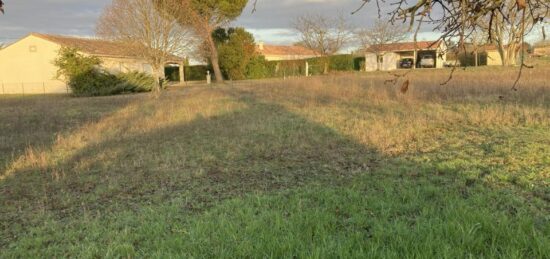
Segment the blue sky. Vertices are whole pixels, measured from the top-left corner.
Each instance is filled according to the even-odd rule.
[[[35,32],[81,36],[93,36],[95,23],[105,5],[111,2],[111,0],[5,0],[6,15],[0,16],[0,42],[9,43],[31,32]],[[368,5],[356,15],[349,14],[360,5],[361,0],[258,0],[257,11],[253,13],[251,3],[247,7],[240,18],[231,25],[244,27],[255,35],[257,41],[276,44],[290,44],[297,40],[297,35],[291,28],[292,19],[305,13],[319,13],[327,15],[335,15],[342,12],[354,26],[369,26],[377,17],[377,11],[375,5]],[[419,40],[429,40],[438,38],[437,33],[426,31],[419,36]]]

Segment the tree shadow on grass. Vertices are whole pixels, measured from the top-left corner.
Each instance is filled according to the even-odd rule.
[[[190,122],[173,125],[129,137],[110,138],[77,151],[57,164],[44,169],[24,168],[4,179],[0,185],[3,233],[8,233],[31,225],[38,215],[47,215],[56,219],[77,217],[87,212],[100,213],[138,208],[145,205],[166,202],[178,197],[189,201],[182,210],[188,213],[208,207],[214,202],[257,192],[269,192],[314,184],[338,185],[365,171],[374,165],[377,156],[376,152],[342,136],[338,132],[295,115],[278,105],[258,102],[248,94],[238,98],[247,108],[222,115],[198,118]],[[50,173],[63,171],[63,177],[56,178]]]
[[[119,96],[99,98],[71,98],[66,95],[36,95],[20,97],[4,97],[0,102],[0,175],[14,159],[24,154],[25,150],[30,147],[36,148],[53,146],[58,135],[62,135],[89,123],[94,123],[127,106],[137,98],[141,98],[145,96]]]
[[[343,189],[357,180],[370,183],[353,187],[371,198],[354,200],[365,203],[356,205],[354,215],[346,215],[347,208],[336,208],[339,219],[355,231],[356,227],[350,219],[358,220],[365,215],[386,220],[388,229],[396,221],[402,229],[390,229],[400,236],[409,229],[411,233],[418,233],[415,224],[427,229],[434,223],[445,226],[437,221],[454,217],[437,214],[443,207],[449,215],[456,212],[447,202],[449,197],[460,205],[463,213],[473,212],[478,205],[485,213],[494,205],[487,202],[495,198],[490,196],[463,202],[481,189],[474,186],[462,185],[459,172],[439,172],[428,162],[418,163],[384,155],[328,127],[304,118],[275,103],[266,102],[250,92],[233,88],[220,91],[244,104],[244,108],[229,113],[197,118],[193,120],[155,129],[149,132],[119,138],[115,136],[78,150],[58,164],[43,171],[32,168],[22,169],[0,183],[2,228],[7,235],[0,247],[15,241],[14,235],[25,235],[27,229],[49,217],[59,222],[79,220],[82,214],[102,215],[124,211],[139,211],[144,207],[166,204],[175,199],[184,201],[179,214],[192,215],[213,207],[220,201],[255,194],[266,194],[303,187],[313,190],[317,187]],[[46,173],[57,170],[65,171],[65,176],[57,180]],[[308,199],[316,195],[313,191],[302,197]],[[515,201],[503,205],[521,206]],[[492,219],[490,214],[484,214],[484,220]],[[217,215],[210,215],[210,220],[215,221]],[[309,208],[311,213],[317,213],[315,208]],[[409,234],[408,241],[416,240]],[[435,215],[442,218],[426,218]],[[487,236],[492,236],[495,232],[488,232]]]

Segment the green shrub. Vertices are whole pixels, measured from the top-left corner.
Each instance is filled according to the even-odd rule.
[[[264,56],[256,56],[251,59],[247,65],[246,70],[246,75],[247,79],[259,79],[271,77],[271,75],[268,63]]]
[[[215,79],[215,77],[210,66],[200,65],[197,65],[193,66],[186,66],[184,70],[185,70],[185,80],[190,81],[202,81],[206,80],[206,77],[207,71],[211,71],[213,81]]]
[[[155,83],[155,81],[153,77],[144,73],[137,72],[123,73],[116,75],[110,74],[100,69],[101,61],[96,57],[81,55],[75,48],[61,48],[61,49],[54,63],[58,67],[57,78],[66,80],[74,96],[99,96],[110,95],[133,92],[140,92],[151,91]]]
[[[216,40],[220,62],[220,68],[224,76],[225,77],[232,80],[240,80],[247,79],[248,64],[258,55],[256,52],[254,38],[252,34],[248,32],[243,28],[232,28],[226,29],[220,28],[216,30],[214,37]],[[260,63],[256,62],[256,67],[259,67]]]
[[[134,72],[122,73],[116,75],[120,85],[116,87],[117,89],[122,88],[124,92],[147,92],[152,91],[156,82],[154,77],[148,74],[135,71]]]
[[[96,70],[89,70],[78,74],[71,77],[68,83],[71,89],[73,94],[77,96],[98,96],[118,94],[123,92],[122,85],[119,85],[117,77],[113,75]]]
[[[364,69],[365,65],[365,58],[364,56],[362,57],[357,57],[353,58],[354,66],[354,70],[356,71],[360,71]]]
[[[305,64],[304,60],[285,60],[283,61],[268,61],[267,66],[268,70],[271,77],[297,76],[305,75]]]
[[[352,55],[333,55],[335,56],[330,56],[329,60],[330,64],[329,67],[330,71],[353,71],[355,70],[354,59]]]
[[[59,79],[63,79],[69,81],[74,77],[84,74],[86,74],[94,70],[101,65],[101,61],[99,58],[91,56],[86,56],[79,53],[77,49],[73,48],[62,47],[59,52],[57,57],[54,61],[54,65],[58,66],[58,70],[56,76]]]

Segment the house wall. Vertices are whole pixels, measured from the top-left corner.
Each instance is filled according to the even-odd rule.
[[[365,71],[369,72],[370,71],[376,71],[377,69],[377,59],[376,54],[372,53],[366,53],[365,56]]]
[[[34,36],[30,35],[11,45],[0,51],[0,82],[2,89],[0,89],[0,94],[28,94],[51,93],[67,93],[68,90],[65,83],[59,80],[55,79],[57,68],[52,62],[56,57],[59,49],[58,45]]]
[[[37,94],[66,93],[71,92],[64,81],[55,78],[58,69],[53,63],[59,52],[60,45],[51,42],[35,36],[29,35],[0,51],[0,94]],[[129,58],[103,57],[99,57],[102,61],[102,67],[107,71],[112,73],[136,71],[152,74],[152,70],[151,66],[142,60]]]
[[[502,65],[502,61],[499,52],[495,50],[490,50],[492,51],[487,51],[487,65],[490,66],[498,66]]]
[[[536,56],[550,56],[550,46],[546,46],[548,47],[535,47],[533,50],[533,54]]]
[[[446,59],[446,55],[441,53],[445,53],[444,52],[438,51],[436,54],[436,68],[443,68],[447,60]]]
[[[391,53],[385,53],[383,56],[383,61],[380,69],[384,71],[396,70],[398,66],[399,58],[400,57],[398,54],[390,52]]]
[[[102,62],[102,68],[103,68],[110,73],[115,74],[119,73],[123,73],[133,71],[142,72],[153,75],[153,73],[151,65],[143,60],[137,59],[126,58],[108,57],[99,57]]]
[[[446,62],[447,62],[447,56],[446,54],[447,50],[447,46],[444,41],[443,42],[437,50],[436,55],[436,68],[442,68],[444,67]]]

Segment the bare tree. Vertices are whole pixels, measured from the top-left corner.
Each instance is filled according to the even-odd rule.
[[[499,12],[494,15],[478,22],[478,26],[485,29],[491,42],[495,44],[501,58],[501,62],[503,66],[510,65],[516,65],[519,53],[522,47],[524,37],[533,29],[535,24],[533,20],[523,20],[524,13],[518,10],[516,0],[504,0],[499,10]],[[525,12],[531,12],[530,6],[526,5]]]
[[[504,34],[500,32],[493,31],[506,26],[513,26],[513,30],[518,32],[513,34],[523,35],[530,30],[532,24],[542,22],[549,19],[550,15],[550,2],[547,0],[417,0],[413,1],[399,0],[360,0],[361,4],[354,14],[369,3],[374,2],[378,5],[379,12],[381,4],[390,3],[391,8],[389,13],[391,21],[399,21],[408,22],[411,29],[415,26],[419,27],[428,23],[434,25],[436,30],[442,32],[442,39],[457,38],[462,45],[465,42],[469,32],[477,31],[480,27],[485,27],[489,30],[488,37],[490,42],[498,34]],[[517,37],[512,36],[510,42],[517,44]],[[523,41],[523,36],[521,36],[521,41]],[[506,45],[504,41],[502,45]]]
[[[351,13],[353,14],[359,12],[363,7],[372,2],[376,3],[380,15],[382,8],[379,7],[384,4],[389,2],[391,7],[389,13],[391,21],[395,21],[400,20],[408,23],[411,29],[416,26],[415,39],[420,27],[424,24],[429,23],[442,33],[441,39],[446,40],[452,38],[458,38],[462,48],[464,48],[465,39],[468,37],[468,32],[474,31],[487,21],[490,32],[488,33],[489,41],[492,41],[495,34],[493,30],[506,23],[512,23],[509,21],[512,15],[514,23],[519,25],[521,33],[520,46],[522,52],[521,59],[521,64],[517,78],[512,88],[517,91],[516,87],[521,77],[523,68],[528,66],[524,63],[523,50],[523,45],[525,32],[529,30],[530,23],[535,24],[550,20],[550,1],[546,0],[416,0],[412,1],[402,0],[358,0],[360,3],[358,9]],[[447,81],[442,84],[444,84],[451,80],[454,70],[453,69]],[[510,60],[511,56],[504,59]],[[517,47],[517,38],[515,44]]]
[[[192,44],[189,31],[182,27],[173,16],[158,11],[150,0],[113,0],[112,4],[105,8],[97,24],[96,33],[101,37],[111,40],[123,42],[133,49],[151,64],[157,83],[155,89],[158,93],[159,87],[159,78],[164,78],[164,66],[167,60],[177,55],[182,55]]]
[[[301,38],[301,43],[306,47],[316,52],[323,57],[327,57],[336,53],[342,49],[347,44],[350,39],[350,27],[342,14],[335,18],[329,17],[319,14],[306,14],[295,19],[293,26],[299,33]],[[328,64],[326,61],[324,72],[328,73]]]
[[[399,23],[398,24],[394,24],[378,19],[372,27],[368,28],[360,29],[355,32],[355,36],[361,45],[361,48],[365,48],[374,53],[378,57],[382,54],[381,51],[382,51],[381,47],[383,44],[387,44],[394,43],[405,40],[407,37],[408,32],[407,28]],[[379,69],[381,63],[379,58],[377,58],[377,64]]]
[[[3,9],[4,4],[2,0],[0,0],[0,11],[3,15],[4,13],[4,7]]]
[[[475,67],[479,66],[479,51],[482,46],[487,44],[487,40],[488,36],[487,37],[487,32],[483,30],[475,30],[468,35],[470,35],[468,40],[472,45],[473,49],[474,61],[474,65]]]

